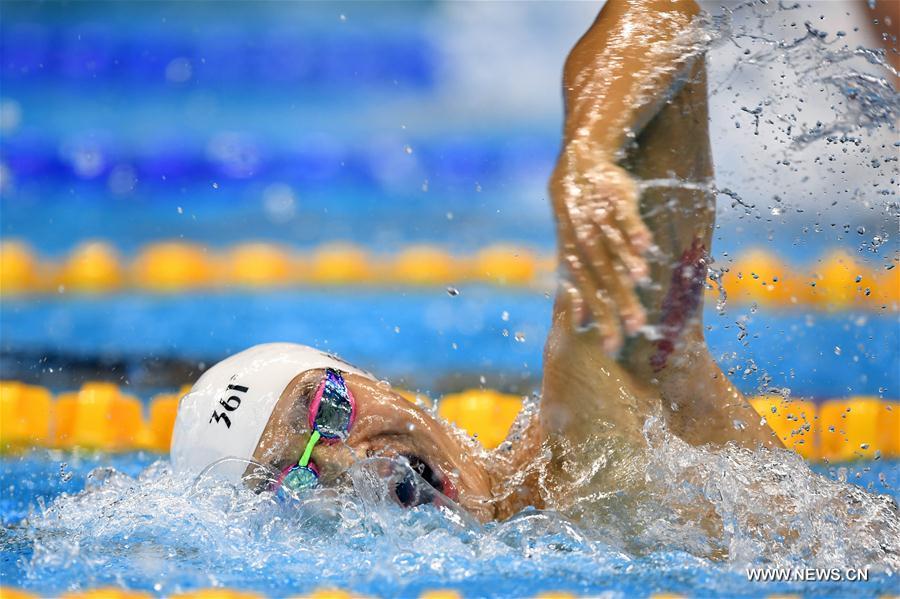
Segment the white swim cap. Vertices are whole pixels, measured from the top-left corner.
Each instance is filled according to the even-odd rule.
[[[196,473],[226,456],[250,460],[281,395],[291,380],[303,372],[313,369],[330,368],[356,374],[370,375],[331,355],[307,346],[288,343],[273,343],[255,346],[219,362],[204,373],[179,403],[170,452],[174,469]],[[224,463],[215,469],[216,474],[234,482],[239,481],[247,466],[246,462],[236,460]]]

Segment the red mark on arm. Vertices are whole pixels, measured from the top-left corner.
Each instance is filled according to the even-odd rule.
[[[695,238],[690,248],[685,250],[672,273],[670,287],[662,303],[662,317],[660,323],[661,338],[655,342],[656,351],[649,361],[655,373],[665,368],[668,358],[675,349],[675,344],[689,320],[701,304],[704,282],[707,276],[708,255],[705,247],[699,238]]]

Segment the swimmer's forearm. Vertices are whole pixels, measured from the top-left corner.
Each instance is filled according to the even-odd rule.
[[[631,136],[636,135],[658,110],[696,55],[696,41],[688,39],[692,21],[699,10],[695,0],[609,0],[592,26],[572,50],[566,62],[564,84],[567,113],[565,131],[567,151],[579,153],[587,164],[599,159],[616,160]]]

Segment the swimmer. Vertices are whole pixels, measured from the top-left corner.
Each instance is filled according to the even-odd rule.
[[[694,22],[699,10],[693,0],[610,0],[571,52],[563,69],[566,112],[563,147],[549,186],[558,229],[561,284],[546,345],[540,410],[530,419],[523,416],[502,448],[488,454],[473,440],[407,400],[366,372],[318,350],[294,344],[263,344],[235,355],[210,368],[180,402],[171,451],[174,468],[196,473],[210,467],[235,482],[255,477],[257,463],[272,473],[264,486],[272,490],[335,486],[349,466],[371,455],[398,458],[429,486],[484,521],[507,518],[526,507],[552,508],[572,517],[616,518],[629,507],[651,500],[641,468],[650,450],[644,429],[649,417],[659,418],[676,435],[691,445],[779,447],[778,439],[721,372],[705,346],[702,327],[702,305],[714,214],[704,58]],[[414,480],[401,477],[393,482],[392,496],[402,505],[413,506],[438,496],[417,490]],[[658,182],[641,191],[641,180]]]

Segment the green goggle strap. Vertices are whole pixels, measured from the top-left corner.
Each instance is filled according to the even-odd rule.
[[[316,430],[314,430],[311,435],[303,453],[300,458],[298,465],[301,467],[307,467],[310,460],[313,449],[321,437],[320,433]]]

